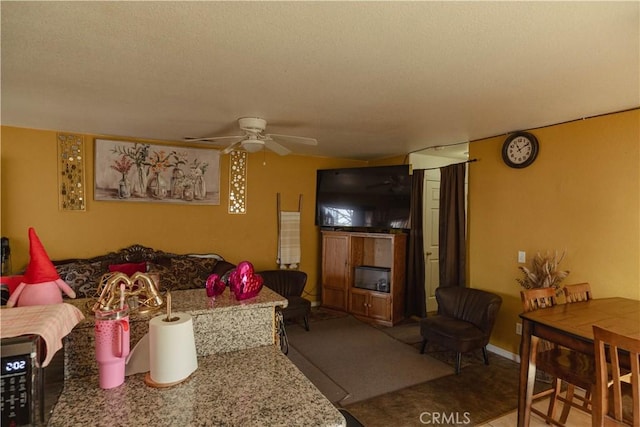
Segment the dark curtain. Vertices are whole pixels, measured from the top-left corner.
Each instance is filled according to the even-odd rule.
[[[459,163],[440,168],[441,175],[440,192],[439,227],[439,286],[465,286],[466,247],[465,242],[465,179],[466,163]]]
[[[409,237],[407,282],[405,298],[405,315],[408,317],[414,315],[420,317],[426,317],[425,272],[423,241],[423,191],[425,170],[414,170],[412,176],[411,215],[411,225]]]

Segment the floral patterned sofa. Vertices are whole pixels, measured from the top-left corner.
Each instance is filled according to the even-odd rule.
[[[131,275],[139,271],[149,273],[157,273],[160,279],[159,287],[161,291],[204,288],[206,280],[211,274],[216,273],[222,277],[236,267],[218,254],[175,254],[161,251],[136,244],[129,247],[103,255],[84,259],[71,259],[52,261],[61,278],[76,292],[77,298],[94,298],[101,278],[106,273],[119,271]]]

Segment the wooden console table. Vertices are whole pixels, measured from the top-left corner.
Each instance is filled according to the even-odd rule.
[[[404,308],[406,273],[406,255],[407,235],[402,233],[377,233],[334,231],[322,231],[322,305],[328,308],[348,312],[362,320],[387,326],[392,326],[404,318]],[[360,267],[384,268],[388,270],[388,276],[384,280],[384,289],[371,289],[356,283],[356,270]]]

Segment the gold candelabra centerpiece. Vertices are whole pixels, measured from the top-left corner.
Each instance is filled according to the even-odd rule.
[[[92,307],[92,312],[105,312],[116,311],[120,309],[123,302],[127,304],[130,313],[134,312],[145,313],[161,308],[164,304],[164,300],[159,291],[156,283],[150,275],[140,272],[136,272],[130,277],[123,273],[118,272],[116,273],[109,273],[102,276],[96,294],[97,300]]]

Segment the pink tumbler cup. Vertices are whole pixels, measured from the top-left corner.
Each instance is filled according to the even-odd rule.
[[[125,309],[115,312],[111,312],[107,314],[96,312],[95,333],[95,341],[96,359],[98,363],[99,373],[99,384],[101,388],[108,389],[116,387],[120,385],[124,382],[125,374],[125,362],[130,350],[130,333],[128,311],[125,306]]]

